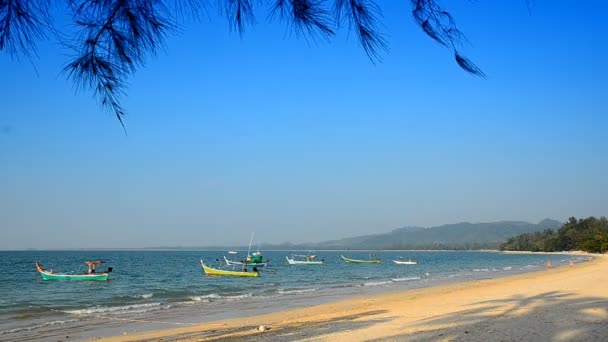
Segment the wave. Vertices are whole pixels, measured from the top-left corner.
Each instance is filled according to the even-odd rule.
[[[223,297],[217,294],[213,293],[212,294],[195,296],[190,296],[189,298],[193,301],[199,302],[201,301],[206,302],[210,302],[212,298],[213,299],[218,299]]]
[[[242,299],[251,297],[254,295],[251,293],[247,293],[245,294],[229,296],[221,296],[221,298],[226,300],[229,301],[239,300]]]
[[[307,289],[297,289],[289,290],[279,289],[277,292],[277,293],[282,295],[295,294],[311,292],[317,291],[319,289],[314,288],[311,288]]]
[[[406,277],[402,278],[393,278],[392,281],[395,282],[407,281],[418,280],[422,279],[422,277]]]
[[[221,295],[213,293],[211,294],[203,295],[199,295],[189,296],[189,301],[183,302],[177,302],[183,304],[206,303],[217,301],[229,301],[227,302],[235,301],[247,298],[253,297],[253,293],[249,293],[236,295]]]
[[[71,319],[67,320],[61,320],[46,322],[39,324],[27,327],[11,329],[11,330],[0,331],[0,335],[10,334],[15,333],[43,328],[51,326],[64,324],[69,323],[77,322],[80,320],[78,319]]]
[[[451,278],[465,276],[471,276],[474,274],[470,273],[457,273],[455,274],[451,274],[446,277]]]
[[[505,267],[503,267],[503,270],[512,270],[513,267],[509,266]]]
[[[80,315],[101,314],[113,314],[136,313],[142,313],[164,309],[170,308],[170,305],[163,305],[160,303],[147,303],[143,304],[136,304],[121,306],[109,307],[99,306],[82,309],[70,310],[63,310],[62,312],[70,314]]]
[[[138,298],[147,299],[153,297],[154,294],[152,293],[145,293],[143,294],[138,294],[133,296],[134,298]]]
[[[363,286],[377,286],[390,284],[393,282],[391,281],[378,281],[374,282],[369,282],[363,283]]]
[[[490,272],[490,269],[486,268],[480,269],[475,268],[477,269],[474,269],[471,271],[476,272]]]

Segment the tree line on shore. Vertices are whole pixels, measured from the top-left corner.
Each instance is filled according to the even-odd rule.
[[[594,253],[603,253],[608,252],[608,219],[604,217],[597,218],[593,217],[589,217],[584,219],[578,219],[572,217],[557,230],[549,229],[545,229],[544,231],[521,234],[510,238],[500,245],[500,250],[517,251],[534,251],[543,252],[566,251],[579,250]]]

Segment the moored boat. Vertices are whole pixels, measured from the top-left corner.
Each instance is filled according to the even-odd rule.
[[[234,260],[230,260],[224,256],[224,259],[227,265],[231,265],[232,266],[236,265],[245,266],[249,265],[257,267],[265,267],[269,263],[269,259],[264,260],[262,254],[259,250],[259,246],[256,252],[251,253],[251,245],[253,241],[254,233],[252,232],[248,249],[247,256],[246,258],[240,261]],[[236,254],[236,252],[227,252],[230,254]]]
[[[96,261],[92,262],[87,261],[86,263],[89,267],[88,273],[82,274],[66,274],[56,273],[52,270],[45,270],[39,262],[35,263],[37,270],[40,274],[43,280],[67,280],[90,281],[106,281],[109,279],[109,275],[112,271],[112,268],[110,266],[105,272],[101,273],[95,273],[95,266],[104,262]]]
[[[254,271],[250,272],[244,271],[236,271],[224,270],[213,268],[204,264],[203,260],[201,258],[200,262],[205,274],[209,276],[225,276],[248,277],[259,277],[259,273],[254,267]]]
[[[292,256],[291,260],[290,258],[286,256],[287,262],[291,265],[321,265],[324,263],[324,259],[318,260],[313,260],[317,257],[314,255],[292,255]],[[303,258],[303,260],[297,260],[296,257]]]
[[[231,266],[234,265],[238,265],[240,266],[247,265],[259,267],[266,267],[269,261],[267,260],[263,261],[260,259],[254,259],[252,258],[246,259],[242,261],[230,260],[224,256],[224,261],[225,259],[226,264]],[[250,261],[248,262],[247,260],[259,260],[262,262],[254,262]]]
[[[396,264],[414,265],[418,264],[417,263],[417,261],[407,260],[394,260],[392,261]]]
[[[348,263],[367,264],[379,264],[381,263],[381,259],[373,259],[370,254],[370,259],[368,260],[353,259],[345,257],[346,256],[341,255],[342,259]]]

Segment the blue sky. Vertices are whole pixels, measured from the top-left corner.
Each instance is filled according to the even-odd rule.
[[[406,225],[430,226],[463,221],[525,220],[535,222],[547,217],[563,220],[570,216],[605,215],[608,207],[607,116],[606,82],[608,78],[605,13],[608,4],[598,0],[579,7],[570,1],[537,1],[530,16],[523,1],[464,1],[444,2],[473,45],[463,50],[488,76],[487,80],[470,76],[457,67],[449,52],[425,36],[412,21],[408,2],[384,4],[384,29],[391,48],[375,66],[368,60],[353,36],[341,31],[330,43],[312,43],[289,34],[281,23],[268,23],[261,9],[257,26],[242,37],[230,32],[224,18],[210,10],[200,23],[186,23],[180,33],[169,38],[165,50],[153,58],[129,80],[128,96],[123,100],[128,112],[126,138],[116,119],[99,109],[88,92],[77,92],[60,71],[68,53],[51,40],[38,44],[37,73],[26,59],[15,61],[5,54],[0,55],[0,212],[3,249],[23,248],[132,247],[170,245],[246,244],[251,230],[263,242],[316,241],[386,231]]]

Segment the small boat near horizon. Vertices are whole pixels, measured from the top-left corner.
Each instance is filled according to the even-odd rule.
[[[392,260],[395,264],[410,265],[416,265],[418,263],[417,261],[409,260]]]
[[[287,255],[286,257],[288,264],[293,265],[320,265],[324,264],[324,259],[317,260],[313,260],[316,258],[316,255],[292,255],[291,260]],[[298,260],[295,258],[300,258],[304,260]]]
[[[36,262],[35,265],[37,270],[40,274],[43,280],[66,280],[89,281],[107,281],[109,278],[109,274],[113,271],[112,267],[108,267],[106,271],[102,273],[95,273],[95,267],[106,262],[100,261],[85,261],[89,268],[87,273],[80,274],[76,274],[56,273],[52,270],[45,270],[40,262]]]
[[[215,268],[205,265],[201,258],[200,263],[204,272],[208,276],[224,276],[247,277],[259,277],[259,273],[255,267],[252,272],[244,271],[237,271],[223,270]]]
[[[348,263],[365,264],[379,264],[381,263],[381,259],[373,259],[371,253],[370,255],[370,259],[368,260],[354,259],[348,258],[342,255],[341,256],[342,259]]]

